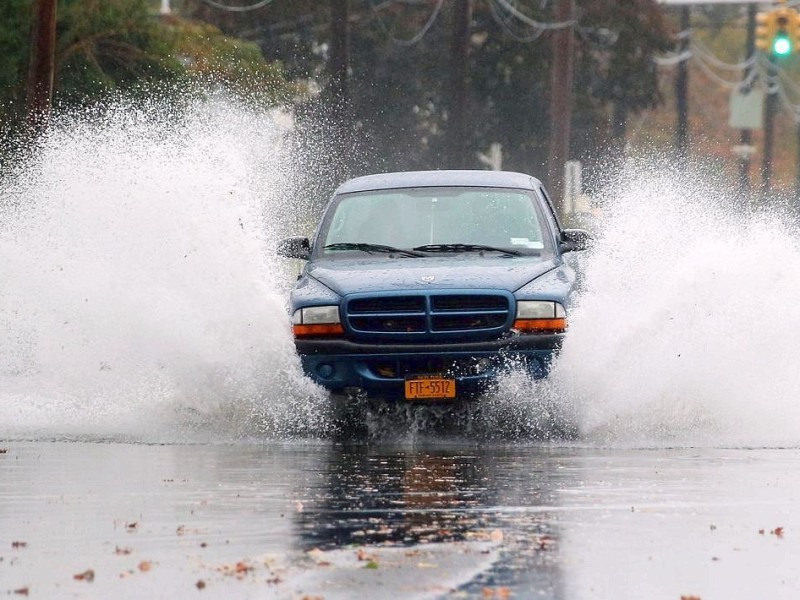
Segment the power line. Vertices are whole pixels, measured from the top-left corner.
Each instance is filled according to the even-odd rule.
[[[545,30],[552,30],[568,28],[573,26],[576,22],[574,19],[566,21],[551,23],[541,22],[534,19],[523,13],[508,0],[496,0],[496,2],[519,20],[533,28]]]
[[[663,56],[656,56],[652,57],[653,62],[660,66],[673,66],[691,59],[693,55],[690,50],[686,50],[680,53],[673,53]]]
[[[499,0],[490,0],[489,5],[492,16],[497,23],[504,29],[507,34],[517,41],[525,43],[529,43],[535,41],[540,38],[546,29],[536,28],[532,34],[528,35],[520,35],[512,29],[510,22],[506,20],[500,12],[500,8],[505,8],[500,4]]]
[[[218,9],[233,12],[246,12],[259,9],[271,3],[274,0],[261,0],[250,5],[244,6],[233,6],[219,3],[214,0],[202,0],[208,5]]]
[[[407,40],[400,39],[394,36],[389,28],[380,14],[380,9],[392,3],[393,2],[383,2],[377,7],[374,2],[369,2],[378,19],[378,21],[382,28],[391,38],[394,43],[403,46],[410,46],[419,42],[428,32],[436,21],[443,6],[445,0],[438,0],[437,3],[428,19],[421,29],[411,38]],[[415,5],[420,3],[407,0],[402,3],[409,5]]]
[[[742,71],[754,65],[756,61],[756,57],[755,54],[741,62],[732,64],[724,62],[715,56],[707,47],[697,40],[693,39],[691,43],[693,49],[695,53],[703,56],[703,58],[716,67],[722,69],[734,71]]]

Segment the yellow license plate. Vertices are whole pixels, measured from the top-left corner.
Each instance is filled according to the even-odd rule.
[[[455,379],[444,377],[440,375],[430,375],[428,376],[416,376],[408,377],[405,381],[405,398],[409,400],[426,399],[454,399],[456,396],[456,384]]]

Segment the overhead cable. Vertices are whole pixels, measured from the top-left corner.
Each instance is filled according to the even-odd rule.
[[[653,62],[660,66],[673,66],[691,59],[693,55],[691,50],[684,50],[683,52],[675,54],[670,54],[663,56],[656,56],[652,57]]]
[[[699,54],[716,68],[734,71],[741,71],[754,65],[757,60],[755,54],[752,55],[744,61],[737,63],[726,63],[718,58],[703,44],[699,40],[693,39],[691,43],[692,48],[696,54]]]
[[[421,29],[411,38],[407,40],[399,39],[394,36],[386,25],[382,17],[379,12],[381,8],[390,3],[384,2],[377,6],[372,1],[370,4],[378,19],[379,23],[386,33],[389,34],[393,42],[402,46],[410,46],[419,42],[428,32],[436,20],[444,4],[444,0],[437,0],[437,3],[428,19]],[[407,4],[413,4],[410,2],[404,2]]]
[[[701,56],[696,54],[694,58],[698,59],[695,62],[701,69],[704,73],[719,84],[730,89],[737,89],[741,87],[749,85],[755,78],[758,72],[757,69],[752,69],[748,75],[744,80],[739,80],[731,81],[724,78],[715,73],[711,67],[707,64]]]
[[[246,12],[259,9],[271,3],[274,0],[261,0],[250,5],[244,6],[233,6],[217,2],[214,0],[202,0],[208,5],[218,9],[233,12]]]
[[[786,109],[790,112],[794,119],[796,123],[800,123],[800,105],[796,105],[791,102],[787,95],[784,87],[780,85],[777,85],[775,91],[770,93],[777,93],[782,103]]]
[[[491,13],[494,19],[504,30],[508,35],[517,41],[525,43],[529,43],[538,40],[546,30],[542,28],[535,28],[533,32],[529,35],[523,35],[519,34],[512,29],[510,22],[507,21],[500,12],[502,6],[498,0],[490,0],[489,4]]]
[[[551,23],[541,22],[533,19],[520,11],[508,0],[496,0],[497,3],[518,19],[533,28],[545,30],[552,30],[568,28],[574,26],[576,22],[573,18],[573,20]]]

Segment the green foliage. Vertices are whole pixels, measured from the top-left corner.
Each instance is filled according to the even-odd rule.
[[[68,104],[90,100],[111,91],[130,89],[141,82],[174,78],[181,72],[181,65],[170,56],[170,44],[157,21],[150,16],[144,0],[60,0],[58,17],[58,43],[56,59],[56,93],[59,100]]]
[[[0,122],[4,121],[8,116],[16,113],[21,107],[24,89],[20,83],[24,81],[28,58],[28,39],[31,17],[31,0],[3,0],[0,4],[0,55],[2,59],[0,63]]]
[[[224,84],[232,91],[239,94],[242,98],[263,103],[273,103],[277,100],[285,100],[298,91],[298,87],[286,84],[280,63],[267,63],[260,49],[256,44],[224,35],[218,28],[207,23],[173,19],[168,26],[171,43],[171,55],[177,57],[186,73],[201,80]]]
[[[314,0],[277,1],[260,10],[242,13],[218,10],[198,0],[172,0],[184,18],[156,16],[156,0],[59,0],[56,94],[59,101],[67,105],[87,103],[114,92],[147,89],[143,83],[191,79],[218,82],[256,102],[267,103],[295,97],[305,77],[320,85],[324,93],[297,111],[300,120],[317,121],[307,129],[317,138],[341,137],[341,130],[326,128],[325,119],[350,114],[349,136],[343,143],[349,161],[358,154],[352,141],[358,137],[366,158],[355,169],[369,170],[448,167],[450,159],[446,133],[451,119],[450,54],[454,3],[447,3],[430,28],[425,28],[437,2],[392,2],[351,0],[350,104],[343,113],[326,106],[327,62],[331,39],[329,1]],[[482,167],[476,156],[497,141],[502,145],[505,168],[544,173],[549,141],[551,33],[535,36],[537,32],[509,15],[498,20],[498,4],[480,0],[474,4],[469,59],[469,89],[465,104],[470,127],[469,152],[477,169]],[[671,29],[660,6],[651,0],[577,0],[573,154],[590,160],[620,132],[618,125],[628,115],[660,103],[653,57],[671,48]],[[0,121],[11,102],[20,107],[26,65],[32,0],[3,0],[0,4],[0,48],[6,59],[0,63]],[[535,20],[553,21],[553,3],[518,2],[514,5]],[[424,30],[425,34],[414,44],[402,43]],[[297,83],[288,85],[284,74]],[[337,162],[343,156],[331,152]]]
[[[296,87],[286,84],[279,63],[268,63],[257,45],[226,36],[216,26],[174,18],[161,18],[152,13],[150,0],[59,0],[57,16],[57,36],[55,84],[55,101],[62,106],[89,104],[117,91],[148,94],[154,83],[173,82],[191,79],[225,85],[245,98],[261,103],[274,103],[296,93]],[[4,58],[0,63],[0,124],[20,121],[23,113],[31,28],[33,0],[3,0],[0,4],[0,51]]]

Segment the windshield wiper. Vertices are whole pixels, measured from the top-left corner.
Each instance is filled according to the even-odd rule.
[[[412,250],[424,252],[439,252],[446,253],[450,252],[454,253],[463,252],[482,252],[487,251],[494,252],[498,252],[512,256],[520,256],[521,252],[517,250],[504,248],[499,248],[486,245],[475,244],[452,243],[454,244],[431,244],[414,247]]]
[[[425,257],[423,253],[410,250],[397,248],[391,246],[376,244],[343,242],[326,245],[323,249],[330,250],[356,250],[368,253],[372,253],[376,252],[383,253],[395,253],[413,257]]]

